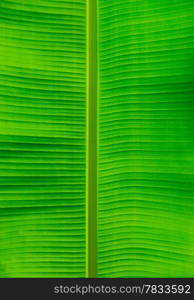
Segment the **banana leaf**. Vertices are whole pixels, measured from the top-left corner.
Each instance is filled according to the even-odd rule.
[[[0,277],[185,277],[194,277],[194,43],[194,0],[132,0],[1,0],[0,5]]]

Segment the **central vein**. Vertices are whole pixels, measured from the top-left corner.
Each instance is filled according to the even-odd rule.
[[[86,257],[87,261],[87,277],[94,278],[97,274],[97,267],[96,269],[97,261],[97,0],[87,0],[87,53],[88,57],[87,68],[87,132],[87,197],[86,201],[87,209],[87,253]]]

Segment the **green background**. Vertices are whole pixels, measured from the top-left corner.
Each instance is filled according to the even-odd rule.
[[[0,277],[85,277],[87,273],[88,254],[87,249],[88,204],[87,189],[87,149],[93,146],[88,144],[88,83],[88,56],[98,61],[98,69],[94,70],[97,88],[97,174],[97,230],[93,247],[97,253],[96,268],[98,277],[194,277],[194,271],[194,42],[194,0],[133,0],[98,0],[96,37],[97,45],[96,58],[88,47],[88,6],[89,0],[1,0],[0,5]]]

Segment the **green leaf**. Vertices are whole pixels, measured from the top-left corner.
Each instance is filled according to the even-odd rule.
[[[1,55],[0,72],[1,81],[0,86],[0,202],[1,211],[0,236],[1,277],[84,277],[86,260],[85,247],[85,204],[86,130],[86,0],[70,1],[43,1],[13,0],[11,1],[1,1],[0,12],[0,51]]]
[[[133,0],[1,0],[0,5],[0,199],[0,277],[183,277],[194,277],[194,151],[193,119],[194,115],[194,71],[193,67],[194,49],[194,7],[193,0]]]
[[[116,0],[99,0],[99,74],[100,87],[99,106],[99,153],[98,158],[99,166],[98,178],[99,182],[98,193],[98,277],[193,277],[194,273],[194,124],[194,81],[194,71],[193,67],[194,49],[193,45],[194,35],[194,10],[193,1],[167,1],[146,0],[142,1]]]

